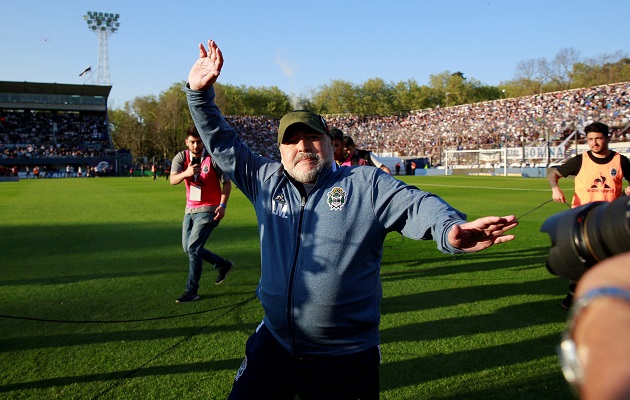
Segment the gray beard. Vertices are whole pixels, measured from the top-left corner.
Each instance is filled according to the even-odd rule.
[[[326,161],[320,155],[313,153],[301,153],[293,160],[293,164],[291,168],[287,172],[293,179],[301,183],[315,182],[318,176],[321,171],[326,165]],[[297,162],[305,158],[312,158],[317,159],[317,166],[309,171],[296,171],[295,166]]]

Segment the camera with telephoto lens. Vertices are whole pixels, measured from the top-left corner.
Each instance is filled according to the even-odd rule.
[[[630,197],[623,196],[613,202],[594,202],[566,211],[551,216],[542,224],[541,231],[550,234],[552,245],[547,259],[546,266],[550,273],[576,282],[590,267],[607,258],[630,250]]]

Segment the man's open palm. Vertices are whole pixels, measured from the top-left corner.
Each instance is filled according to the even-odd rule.
[[[223,64],[223,57],[221,51],[213,40],[208,40],[208,49],[206,50],[202,44],[199,44],[199,58],[192,67],[189,74],[188,81],[191,90],[207,90],[215,83],[220,74]]]

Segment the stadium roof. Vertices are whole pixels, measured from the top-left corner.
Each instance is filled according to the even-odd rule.
[[[71,95],[99,96],[108,97],[111,90],[112,86],[91,85],[60,84],[56,83],[15,82],[9,81],[0,81],[0,93],[42,94]]]

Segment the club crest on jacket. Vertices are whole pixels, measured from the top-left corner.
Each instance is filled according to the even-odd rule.
[[[339,187],[334,187],[331,191],[327,193],[327,202],[331,210],[341,210],[346,202],[347,193],[343,189]]]

